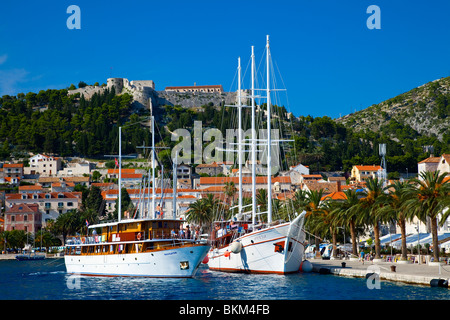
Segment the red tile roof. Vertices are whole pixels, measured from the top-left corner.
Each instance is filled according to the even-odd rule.
[[[322,179],[323,178],[322,175],[318,174],[311,174],[307,175],[302,175],[303,178],[318,178]]]
[[[215,162],[208,164],[200,164],[195,168],[209,168],[214,167],[216,168],[220,166]]]
[[[424,163],[437,163],[439,162],[441,157],[430,157],[428,158],[423,160],[419,162],[419,164]]]
[[[41,190],[43,189],[42,186],[38,185],[25,185],[23,186],[19,186],[19,191],[26,191],[37,190]]]
[[[321,199],[322,201],[326,199],[327,198],[329,198],[333,200],[346,200],[347,198],[344,192],[340,191],[336,192],[333,192],[329,194],[322,197]]]
[[[377,171],[381,169],[381,166],[367,165],[357,165],[355,166],[358,170],[369,171]]]
[[[46,196],[50,195],[50,199],[57,199],[59,194],[63,194],[65,199],[66,198],[77,198],[81,199],[82,195],[82,192],[49,192],[45,193],[20,193],[6,194],[5,196],[6,200],[22,200],[25,195],[27,200],[28,199],[33,199],[33,196],[37,195],[39,200],[40,199],[46,199]]]
[[[141,179],[143,175],[144,174],[134,174],[136,173],[130,174],[123,174],[122,172],[121,177],[123,179]]]
[[[126,169],[122,168],[121,171],[122,175],[125,174],[133,174],[135,173],[135,169]],[[119,169],[108,169],[107,174],[119,174]]]
[[[199,86],[174,86],[166,87],[165,90],[176,89],[187,89],[210,88],[222,88],[222,85],[201,85]]]
[[[239,184],[239,177],[200,177],[200,185],[223,184],[224,184],[228,182],[234,182],[235,185]],[[272,183],[278,182],[283,183],[291,183],[291,180],[289,176],[281,176],[277,177],[272,177]],[[258,184],[262,184],[267,183],[267,177],[263,176],[257,176],[256,179],[256,183]],[[251,184],[252,182],[252,177],[242,177],[242,180],[243,184]]]
[[[16,163],[8,164],[10,163],[5,163],[3,166],[3,168],[23,168],[23,163]]]
[[[16,204],[7,210],[7,213],[34,213],[39,211],[39,207],[38,204]]]

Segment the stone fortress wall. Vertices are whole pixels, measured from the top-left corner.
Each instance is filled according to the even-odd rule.
[[[156,91],[154,81],[150,80],[136,80],[130,81],[125,78],[107,78],[107,87],[95,86],[88,86],[73,90],[69,90],[68,95],[79,93],[89,100],[94,94],[103,92],[106,88],[110,89],[114,86],[116,94],[128,93],[133,96],[133,103],[135,108],[151,108],[167,105],[180,105],[186,108],[198,107],[212,102],[214,106],[220,106],[226,104],[233,104],[237,102],[237,92],[191,92],[161,91]]]

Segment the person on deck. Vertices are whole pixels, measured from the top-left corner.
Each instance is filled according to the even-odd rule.
[[[183,228],[184,227],[180,226],[179,234],[179,238],[182,239],[185,237],[185,233]]]
[[[186,239],[190,239],[191,237],[191,232],[188,224],[186,227],[185,235],[186,233]]]
[[[156,217],[158,218],[162,218],[163,214],[161,206],[158,204],[155,211],[156,211]]]

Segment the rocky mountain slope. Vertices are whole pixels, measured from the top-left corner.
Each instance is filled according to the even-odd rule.
[[[407,125],[422,135],[435,136],[442,142],[444,135],[450,134],[450,77],[446,77],[430,82],[383,102],[369,107],[358,112],[347,115],[337,119],[336,122],[340,123],[349,128],[359,131],[363,130],[378,131],[382,130],[382,127],[388,125],[392,119],[403,125]]]

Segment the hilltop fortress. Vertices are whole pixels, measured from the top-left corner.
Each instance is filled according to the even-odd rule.
[[[226,104],[232,104],[236,102],[237,96],[237,92],[224,92],[222,85],[205,85],[197,86],[195,83],[194,86],[167,87],[162,91],[156,91],[154,81],[150,80],[136,80],[130,81],[125,78],[107,78],[107,86],[88,86],[73,90],[69,90],[68,94],[71,95],[79,93],[85,97],[85,99],[90,99],[96,93],[100,93],[107,89],[114,87],[116,94],[128,93],[133,96],[133,106],[138,109],[143,108],[148,108],[151,110],[155,107],[167,105],[180,105],[185,108],[192,108],[199,107],[206,104],[211,103],[215,106],[220,106]]]

